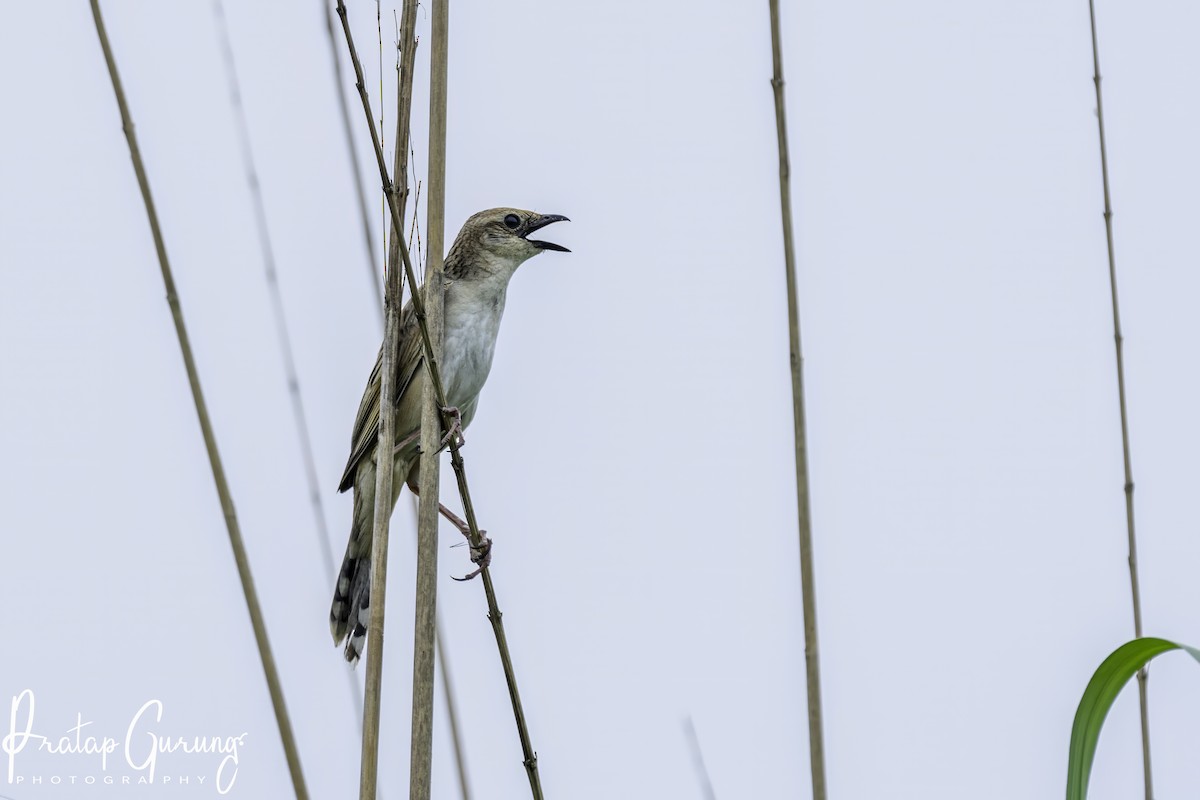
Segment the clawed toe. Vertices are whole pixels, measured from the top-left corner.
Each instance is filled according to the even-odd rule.
[[[491,562],[492,540],[484,535],[485,531],[480,531],[481,541],[479,547],[471,546],[470,551],[472,562],[476,564],[477,568],[463,577],[460,578],[451,576],[454,580],[462,582],[470,580],[478,576],[483,570],[489,566]]]
[[[449,445],[453,442],[460,448],[465,445],[465,438],[463,434],[463,428],[460,410],[456,407],[451,406],[441,408],[442,413],[451,417],[450,424],[441,441],[441,446],[445,447]]]

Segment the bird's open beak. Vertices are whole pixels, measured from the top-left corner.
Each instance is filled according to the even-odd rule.
[[[530,222],[521,237],[526,238],[532,233],[551,224],[562,221],[570,221],[564,215],[550,214],[548,215],[543,215]],[[532,244],[542,250],[553,250],[563,252],[571,252],[568,248],[555,243],[539,240],[526,239]]]

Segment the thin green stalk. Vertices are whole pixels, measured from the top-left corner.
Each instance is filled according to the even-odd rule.
[[[296,798],[306,800],[308,796],[293,732],[244,545],[231,494],[220,457],[185,325],[157,214],[131,116],[103,21],[98,0],[91,0],[91,6],[98,35],[114,90],[135,173],[144,202],[174,324],[215,483],[269,690]]]
[[[1127,410],[1122,332],[1120,318],[1116,271],[1111,198],[1101,84],[1097,29],[1094,0],[1089,0],[1089,8],[1102,175],[1107,252],[1110,283],[1121,429],[1129,565],[1135,636],[1140,639],[1143,635],[1134,510],[1134,484],[1131,461],[1129,427]],[[1139,706],[1140,711],[1145,799],[1152,800],[1153,792],[1148,705],[1148,671],[1144,666],[1138,672]]]
[[[779,157],[780,190],[789,326],[789,342],[792,385],[796,483],[798,510],[799,545],[805,648],[810,763],[814,800],[826,800],[823,729],[811,522],[811,510],[808,471],[803,369],[794,253],[788,148],[778,0],[769,0],[773,65],[772,87],[774,91]]]
[[[484,567],[481,573],[489,609],[489,616],[496,639],[513,707],[527,773],[535,800],[541,800],[542,796],[535,752],[532,747],[520,700],[502,621],[502,616],[497,605],[489,568]],[[344,0],[338,0],[337,8],[356,75],[356,84],[370,131],[385,196],[388,200],[394,236],[403,237],[403,223],[394,200],[392,186],[382,148],[374,129],[372,113],[361,67],[348,21]],[[411,300],[421,336],[424,360],[439,409],[448,408],[438,360],[433,350],[421,292],[412,292]],[[452,437],[449,443],[452,464],[470,533],[470,545],[477,551],[483,543],[470,495],[458,442]],[[412,286],[417,286],[408,247],[401,237],[400,250],[406,276]],[[444,411],[443,424],[447,430],[453,421],[451,413]]]
[[[432,383],[427,380],[424,389],[421,429],[417,562],[416,570],[410,768],[410,800],[429,800],[432,789],[432,753],[439,506],[441,418]],[[430,257],[426,265],[423,294],[434,354],[438,359],[442,356],[443,316],[443,280],[448,30],[448,0],[432,0],[431,25],[430,90],[428,155],[427,234],[430,245]]]

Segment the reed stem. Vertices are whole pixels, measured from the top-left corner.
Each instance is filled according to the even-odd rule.
[[[136,177],[144,203],[182,356],[222,510],[268,687],[295,794],[297,800],[307,800],[308,796],[293,732],[283,693],[230,491],[221,460],[186,328],[162,233],[128,105],[97,0],[91,0],[91,7],[98,35],[116,98]]]
[[[803,360],[801,347],[790,189],[790,175],[778,0],[769,0],[772,43],[773,76],[771,82],[774,91],[779,159],[780,192],[789,328],[789,343],[792,386],[796,484],[798,511],[799,547],[803,614],[811,774],[814,800],[826,800],[823,728],[811,521],[811,507],[808,473],[805,405],[803,379]]]
[[[1113,228],[1113,221],[1102,94],[1096,18],[1094,0],[1089,0],[1089,8],[1094,74],[1093,78],[1095,90],[1102,176],[1107,253],[1113,322],[1124,475],[1124,490],[1127,528],[1128,558],[1135,636],[1141,638],[1143,633],[1134,508],[1134,484],[1131,459],[1129,427],[1127,408],[1122,332],[1119,306]],[[1148,705],[1148,670],[1144,667],[1138,671],[1139,708],[1140,712],[1145,800],[1152,800],[1153,792]]]
[[[410,766],[410,800],[428,800],[431,794],[434,675],[435,659],[440,467],[442,421],[432,382],[426,380],[422,400],[421,443],[416,571]],[[426,230],[430,248],[422,289],[434,356],[440,360],[442,354],[443,318],[443,287],[448,19],[447,0],[432,0],[431,23],[431,49]]]

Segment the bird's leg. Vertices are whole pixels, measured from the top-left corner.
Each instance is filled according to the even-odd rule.
[[[451,406],[441,408],[442,413],[451,417],[451,422],[441,441],[441,446],[446,447],[452,441],[457,440],[457,444],[460,448],[465,445],[465,438],[463,434],[463,430],[461,414],[459,408]]]
[[[470,557],[472,562],[477,565],[477,569],[462,578],[454,578],[455,580],[464,581],[474,578],[486,567],[490,565],[492,542],[485,530],[479,529],[480,543],[478,547],[471,545],[471,532],[469,524],[449,509],[443,503],[439,502],[439,513],[449,521],[466,539],[470,549]],[[414,485],[416,481],[410,481],[408,484],[411,491],[419,498],[419,489]]]
[[[476,577],[486,568],[490,566],[492,541],[487,537],[482,537],[480,547],[470,546],[471,561],[477,565],[476,569],[462,577],[450,576],[454,580],[462,582],[468,581]]]
[[[404,449],[413,443],[414,441],[419,439],[420,435],[420,430],[418,430],[396,444],[393,451],[393,456],[400,453]]]
[[[463,577],[454,579],[460,581],[465,581],[474,578],[486,567],[490,565],[492,542],[486,535],[486,531],[480,530],[480,543],[478,547],[470,544],[470,528],[468,524],[452,512],[443,504],[439,503],[439,512],[458,529],[466,539],[470,547],[470,557],[472,562],[477,565],[477,569]]]
[[[470,529],[468,524],[447,508],[444,504],[439,502],[439,512],[458,529],[460,533],[469,540],[470,536]]]
[[[452,440],[456,439],[459,447],[465,446],[465,439],[463,432],[461,413],[457,407],[445,407],[441,409],[443,414],[452,415],[451,423],[441,440],[439,447],[439,451],[449,445]],[[420,438],[421,432],[417,430],[395,445],[394,454],[398,454],[402,450]],[[417,451],[420,452],[420,446]]]

